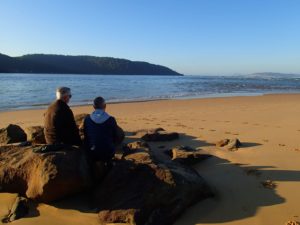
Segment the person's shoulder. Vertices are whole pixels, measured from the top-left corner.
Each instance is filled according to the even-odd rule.
[[[113,125],[117,123],[115,117],[111,116],[107,119],[107,121],[106,122]]]
[[[109,121],[116,122],[116,121],[115,117],[111,116],[108,118]]]
[[[59,104],[57,100],[53,101],[48,107],[47,110],[50,111],[55,111],[59,108]]]
[[[90,115],[89,114],[85,116],[83,120],[84,122],[85,123],[89,121],[91,121]]]

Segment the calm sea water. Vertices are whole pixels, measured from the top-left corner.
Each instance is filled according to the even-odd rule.
[[[229,76],[128,76],[104,75],[82,75],[38,74],[0,74],[0,111],[33,108],[43,108],[55,99],[55,89],[59,86],[67,86],[71,88],[73,96],[71,101],[71,105],[90,104],[95,96],[102,96],[109,102],[135,101],[142,100],[163,99],[186,98],[211,97],[226,96],[259,95],[269,93],[300,93],[300,77],[267,77],[263,78],[259,77]]]

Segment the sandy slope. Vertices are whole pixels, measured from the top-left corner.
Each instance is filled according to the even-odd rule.
[[[177,222],[176,225],[208,224],[219,224],[268,225],[283,224],[289,220],[300,221],[300,95],[267,95],[255,97],[239,97],[204,99],[156,101],[148,102],[114,104],[108,105],[108,112],[115,116],[122,127],[127,131],[147,128],[162,127],[168,130],[181,132],[181,139],[175,142],[151,144],[158,151],[163,151],[157,147],[163,145],[167,148],[175,145],[183,144],[202,149],[215,156],[195,167],[215,190],[217,194],[216,198],[207,200],[196,205],[187,210]],[[51,224],[83,224],[97,224],[96,214],[88,213],[79,207],[81,202],[78,198],[75,202],[63,203],[52,206],[44,205],[39,206],[39,216],[24,219],[14,222],[18,224]],[[24,126],[42,124],[44,109],[0,113],[0,128],[10,123],[16,123]],[[211,144],[220,139],[237,137],[244,143],[244,147],[235,152],[229,152],[215,147]],[[7,206],[13,197],[7,194],[0,194],[0,217],[7,213]],[[272,180],[278,185],[275,189],[268,189],[262,186],[261,181]],[[74,113],[91,112],[91,106],[73,108]],[[135,139],[131,136],[127,141]]]

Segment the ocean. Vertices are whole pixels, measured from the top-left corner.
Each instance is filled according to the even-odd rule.
[[[300,77],[290,76],[269,76],[265,77],[253,76],[150,76],[118,75],[90,75],[36,74],[8,74],[2,73],[0,76],[0,111],[36,108],[44,108],[55,99],[55,91],[58,86],[69,86],[72,90],[72,97],[70,105],[75,105],[90,104],[96,96],[103,96],[109,102],[117,102],[138,101],[162,99],[182,99],[233,96],[243,96],[258,95],[276,93],[300,93]]]

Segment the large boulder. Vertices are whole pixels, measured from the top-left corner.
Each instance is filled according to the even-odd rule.
[[[172,160],[180,163],[188,165],[192,165],[202,161],[206,159],[212,155],[204,154],[200,151],[202,150],[199,150],[192,148],[188,146],[177,146],[165,152],[165,153],[170,156]]]
[[[176,132],[168,132],[166,131],[162,128],[155,128],[157,129],[145,130],[138,131],[137,130],[136,135],[140,136],[142,140],[146,141],[155,142],[166,141],[170,141],[175,140],[179,138],[179,134]]]
[[[26,128],[25,131],[27,135],[27,140],[34,144],[46,144],[46,142],[44,134],[44,128],[41,126],[31,126]]]
[[[24,131],[20,126],[12,124],[10,124],[5,128],[0,129],[0,144],[8,144],[21,142],[25,142],[27,139],[26,133]]]
[[[122,160],[117,160],[114,166],[101,183],[96,189],[94,198],[95,202],[95,207],[99,209],[99,218],[100,224],[117,223],[121,223],[141,225],[143,224],[152,225],[165,225],[172,224],[179,215],[188,207],[207,197],[211,196],[211,192],[202,177],[193,169],[172,161],[161,161],[156,158],[150,148],[140,142],[128,145],[134,147],[132,153],[124,156]]]
[[[90,184],[89,168],[87,162],[84,151],[76,147],[66,147],[57,152],[34,153],[32,147],[6,146],[2,146],[0,149],[0,190],[3,192],[19,193],[19,194],[28,198],[42,202],[51,202],[82,191],[86,189]]]

